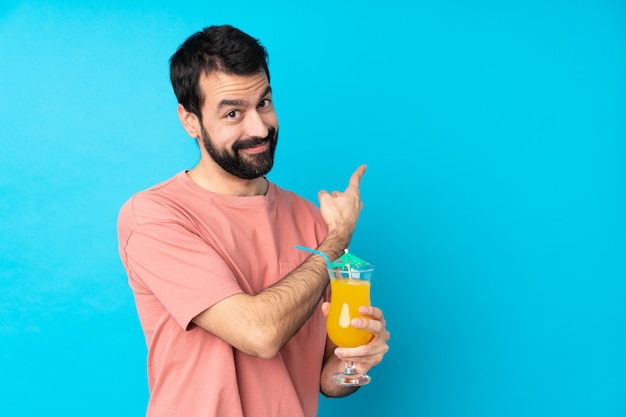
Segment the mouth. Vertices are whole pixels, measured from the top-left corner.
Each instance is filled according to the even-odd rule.
[[[270,146],[270,141],[266,141],[262,143],[254,146],[242,148],[241,147],[240,151],[248,154],[256,154],[264,152],[268,150]]]

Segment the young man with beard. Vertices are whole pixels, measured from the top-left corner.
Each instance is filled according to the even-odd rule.
[[[361,312],[372,319],[355,319],[351,325],[374,333],[371,343],[355,348],[337,348],[327,339],[324,322],[328,307],[328,275],[323,257],[296,250],[294,244],[319,249],[332,260],[340,256],[350,242],[361,208],[359,184],[366,167],[357,168],[344,192],[319,192],[320,208],[268,181],[265,175],[271,170],[278,136],[278,122],[273,104],[266,50],[257,40],[230,26],[212,26],[189,37],[170,60],[171,81],[178,100],[178,116],[187,133],[198,141],[201,158],[193,169],[180,172],[171,179],[133,196],[121,209],[118,222],[119,250],[132,288],[148,348],[148,378],[150,393],[147,416],[311,417],[317,414],[319,393],[337,398],[355,392],[355,388],[335,386],[329,375],[342,370],[344,360],[354,360],[358,371],[366,372],[381,361],[388,349],[389,336],[381,309],[362,306]]]

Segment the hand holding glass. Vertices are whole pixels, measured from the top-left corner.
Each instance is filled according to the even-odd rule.
[[[330,339],[339,347],[351,348],[367,344],[374,337],[371,332],[353,327],[350,322],[356,318],[368,318],[358,312],[359,306],[370,306],[370,289],[373,267],[368,264],[366,266],[355,269],[339,269],[333,268],[329,269],[331,284],[331,298],[330,309],[327,319],[327,332]],[[368,375],[357,372],[353,362],[347,361],[344,370],[333,375],[332,380],[339,385],[350,386],[358,386],[367,384],[372,380]]]
[[[331,302],[326,324],[329,338],[339,347],[353,348],[369,343],[374,336],[371,332],[353,327],[350,322],[355,318],[369,318],[359,313],[358,309],[362,306],[370,306],[370,288],[374,267],[367,262],[349,253],[347,249],[341,257],[331,263],[326,254],[317,250],[296,245],[295,248],[320,255],[326,260],[330,277],[331,287]],[[368,384],[372,379],[367,375],[358,373],[353,362],[345,362],[344,371],[333,374],[331,378],[335,383],[345,386],[359,386]]]

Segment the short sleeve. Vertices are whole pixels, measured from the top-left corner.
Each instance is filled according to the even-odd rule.
[[[187,328],[193,318],[216,303],[231,295],[243,292],[228,266],[215,250],[188,225],[181,221],[174,218],[167,220],[136,221],[134,227],[129,231],[124,247],[120,250],[128,271],[129,284],[137,296],[153,294],[181,327]]]

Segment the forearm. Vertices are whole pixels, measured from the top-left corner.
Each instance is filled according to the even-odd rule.
[[[329,279],[326,260],[320,255],[312,255],[301,265],[281,280],[256,296],[252,305],[257,311],[250,316],[255,318],[258,322],[255,328],[263,329],[264,343],[267,349],[266,355],[274,355],[300,329],[311,315],[318,304],[329,283]],[[335,233],[330,233],[317,249],[327,255],[330,260],[338,259],[350,239]]]
[[[253,314],[259,321],[259,326],[263,327],[267,338],[265,343],[270,351],[277,351],[293,337],[315,310],[329,283],[329,279],[325,260],[320,255],[312,255],[297,268],[278,282],[260,293],[255,298],[254,303],[257,308],[257,314]]]
[[[238,294],[221,301],[194,318],[194,323],[221,338],[239,350],[250,355],[268,358],[275,356],[282,347],[302,326],[315,310],[329,283],[326,260],[321,256],[312,254],[300,266],[273,285],[255,295]],[[330,234],[317,249],[327,254],[332,261],[342,253],[346,239],[337,238],[334,234]]]

